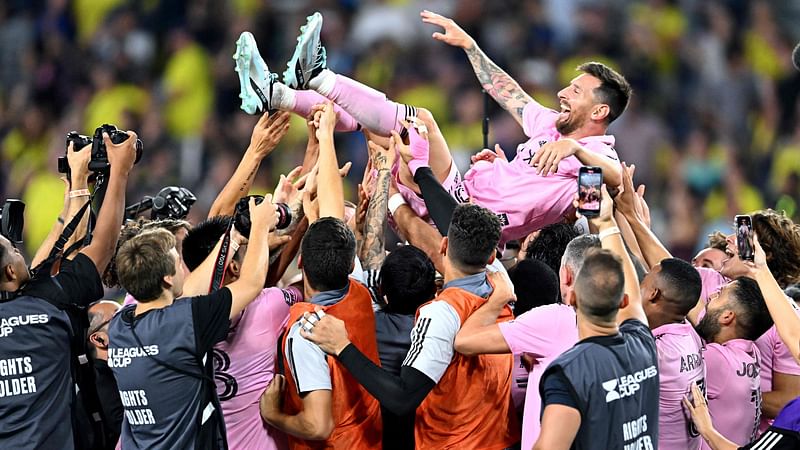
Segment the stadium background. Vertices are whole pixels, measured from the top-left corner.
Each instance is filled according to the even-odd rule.
[[[483,103],[478,83],[463,52],[430,39],[435,28],[421,24],[418,13],[423,7],[451,17],[477,39],[481,48],[544,105],[557,106],[555,93],[574,76],[579,61],[602,60],[624,72],[636,91],[629,109],[612,127],[621,159],[637,165],[636,182],[645,183],[655,231],[675,254],[688,259],[711,229],[730,230],[733,215],[769,206],[784,210],[797,221],[800,209],[800,122],[797,117],[800,76],[791,66],[791,50],[800,37],[800,1],[680,0],[373,1],[343,0],[230,1],[10,0],[0,2],[0,198],[22,198],[26,203],[26,249],[33,254],[61,210],[64,189],[56,170],[56,158],[64,153],[64,136],[70,129],[89,134],[103,122],[138,131],[146,150],[129,183],[128,205],[169,185],[187,186],[199,198],[189,219],[201,219],[237,164],[257,118],[239,111],[238,84],[231,57],[240,31],[252,30],[271,69],[282,74],[305,16],[318,9],[324,15],[323,36],[330,68],[386,92],[390,98],[432,110],[463,172],[468,168],[468,156],[480,150]],[[302,159],[307,130],[301,118],[295,118],[288,136],[262,165],[255,190],[267,190]],[[338,160],[354,162],[345,193],[355,202],[355,188],[367,158],[360,133],[337,135]],[[524,138],[519,126],[492,102],[490,143],[499,142],[509,155]]]

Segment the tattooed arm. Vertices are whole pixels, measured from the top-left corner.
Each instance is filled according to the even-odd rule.
[[[451,19],[442,16],[426,10],[421,13],[423,22],[437,25],[443,28],[445,33],[434,32],[433,38],[453,46],[460,47],[464,49],[479,81],[484,89],[506,110],[513,116],[518,123],[522,124],[522,114],[525,106],[533,100],[528,94],[523,91],[519,84],[487,57],[472,38]]]
[[[209,211],[208,217],[233,214],[237,202],[248,193],[262,160],[272,152],[288,130],[290,113],[280,112],[270,116],[266,113],[261,117],[255,126],[252,133],[250,143],[237,168],[231,178],[216,198]]]
[[[362,265],[365,270],[375,270],[381,267],[385,258],[385,226],[387,214],[389,187],[391,179],[391,168],[395,162],[396,154],[393,149],[391,150],[369,141],[368,144],[372,158],[372,166],[377,170],[376,185],[368,206],[364,233],[363,254]]]

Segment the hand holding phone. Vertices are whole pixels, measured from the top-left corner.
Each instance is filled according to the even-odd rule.
[[[599,216],[602,196],[601,187],[603,183],[602,168],[593,166],[584,166],[579,169],[578,180],[578,213],[588,218]]]
[[[735,215],[736,238],[737,248],[739,258],[744,261],[754,261],[755,251],[754,253],[753,235],[752,218],[748,215]]]

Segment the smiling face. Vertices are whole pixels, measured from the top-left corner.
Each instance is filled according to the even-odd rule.
[[[749,273],[749,269],[738,256],[738,249],[736,243],[736,238],[735,234],[731,234],[726,237],[727,247],[725,252],[728,258],[723,261],[719,273],[730,279],[736,279],[745,276]]]
[[[601,81],[593,76],[585,73],[572,80],[568,86],[561,90],[558,94],[559,101],[561,108],[556,123],[557,130],[562,136],[567,136],[579,129],[592,120],[592,112],[598,112],[597,109],[600,105],[595,97],[594,90],[601,86]]]

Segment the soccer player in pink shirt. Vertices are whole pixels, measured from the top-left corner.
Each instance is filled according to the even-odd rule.
[[[762,411],[763,422],[761,428],[763,432],[770,423],[765,419],[775,417],[782,408],[800,392],[800,366],[792,357],[791,353],[780,339],[776,327],[772,327],[755,341],[761,353],[761,384],[763,396]],[[759,237],[765,252],[768,266],[782,288],[800,281],[800,228],[783,214],[770,210],[762,210],[751,214],[755,234]],[[623,171],[623,193],[614,201],[630,225],[647,263],[652,266],[671,255],[651,231],[636,208],[636,196],[624,194],[634,191],[631,170]],[[721,271],[701,267],[697,268],[703,284],[700,301],[697,306],[687,317],[696,324],[705,312],[704,308],[709,298],[732,279],[748,276],[750,268],[738,258],[734,235],[729,235],[726,252],[729,256],[723,261]]]
[[[260,396],[273,378],[275,371],[277,343],[281,332],[287,323],[290,305],[303,299],[302,290],[292,286],[286,289],[272,287],[263,289],[257,298],[236,318],[232,320],[228,337],[214,347],[213,354],[217,392],[224,415],[228,440],[230,448],[269,450],[287,448],[285,435],[267,424],[261,419],[259,408]],[[194,272],[209,255],[216,255],[213,249],[227,229],[230,216],[218,216],[206,220],[195,226],[184,239],[184,257],[187,267]],[[226,268],[224,281],[226,285],[237,279],[246,248],[245,243],[237,249],[232,248],[234,254]]]
[[[742,446],[757,438],[761,415],[761,355],[754,341],[769,329],[773,323],[761,292],[756,282],[744,276],[730,283],[714,294],[706,306],[706,314],[697,325],[696,331],[707,343],[704,355],[707,373],[706,385],[709,410],[716,428],[726,438]],[[705,443],[704,448],[709,448]]]
[[[455,350],[467,356],[476,354],[497,353],[531,354],[537,360],[528,375],[528,388],[526,392],[523,419],[522,448],[531,448],[538,438],[540,430],[541,398],[539,390],[539,383],[542,375],[549,364],[562,353],[572,347],[578,341],[577,318],[574,308],[563,303],[559,303],[536,307],[508,322],[497,324],[491,321],[491,306],[485,306],[479,309],[464,322],[455,340]],[[587,250],[600,248],[600,242],[596,235],[583,235],[575,238],[567,246],[562,260],[559,276],[559,285],[562,301],[572,288],[576,276],[582,266]]]
[[[470,36],[451,20],[424,10],[423,22],[443,26],[445,34],[435,33],[434,38],[465,49],[481,83],[499,104],[512,114],[530,139],[519,146],[515,158],[510,162],[490,151],[484,151],[462,180],[439,128],[429,111],[392,102],[382,93],[326,69],[325,50],[320,41],[322,15],[314,13],[301,31],[296,50],[280,83],[261,58],[252,35],[246,32],[239,39],[235,56],[241,84],[242,109],[249,113],[270,109],[290,110],[305,116],[318,104],[329,98],[337,105],[339,131],[353,131],[362,127],[387,137],[392,131],[403,132],[405,127],[399,122],[413,115],[426,124],[430,142],[430,167],[445,189],[461,202],[472,201],[496,213],[504,226],[501,243],[524,236],[546,225],[560,221],[571,210],[578,170],[583,165],[601,166],[606,184],[617,186],[620,182],[620,171],[613,136],[604,135],[608,125],[625,110],[631,93],[630,86],[621,75],[601,63],[587,63],[579,66],[580,75],[558,93],[560,112],[545,108],[524,92],[517,83],[486,57]],[[413,167],[399,162],[395,172],[400,193],[419,216],[427,218],[418,187],[413,180]]]
[[[700,293],[701,281],[697,272],[688,262],[668,257],[652,268],[642,281],[641,292],[644,309],[657,346],[660,388],[659,397],[659,427],[658,448],[665,450],[698,450],[703,441],[683,408],[682,402],[694,383],[704,386],[706,382],[706,370],[701,354],[703,343],[686,316],[696,303]]]

